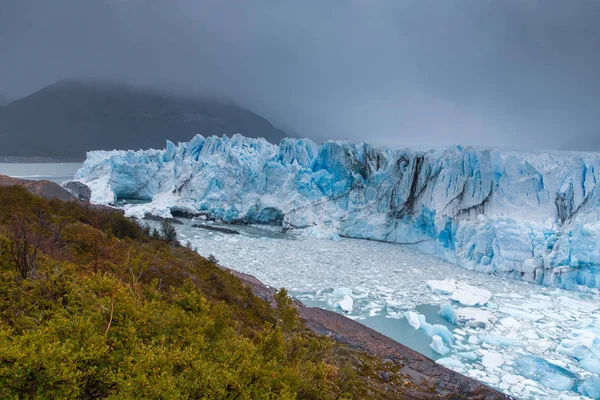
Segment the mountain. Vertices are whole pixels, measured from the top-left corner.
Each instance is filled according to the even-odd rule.
[[[143,217],[146,212],[168,218],[173,210],[202,213],[227,222],[270,223],[311,235],[336,239],[340,236],[412,245],[470,270],[501,274],[511,278],[574,290],[587,287],[600,288],[600,153],[571,153],[513,152],[454,147],[423,152],[350,142],[327,142],[319,146],[310,140],[283,139],[278,147],[265,141],[235,135],[232,139],[197,136],[188,143],[168,144],[166,150],[91,152],[77,177],[92,189],[92,202],[113,203],[117,197],[153,200],[150,204],[128,206],[127,215]]]
[[[1,95],[0,96],[0,108],[10,103],[10,101],[5,97]]]
[[[86,151],[99,149],[132,148],[163,148],[166,139],[176,142],[190,140],[195,134],[212,135],[230,135],[243,132],[248,137],[263,137],[276,144],[284,135],[283,131],[275,128],[270,122],[248,110],[223,100],[178,95],[106,82],[75,80],[63,80],[46,87],[35,93],[0,108],[0,156],[42,157],[84,159]]]

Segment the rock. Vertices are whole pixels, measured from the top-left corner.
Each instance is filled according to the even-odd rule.
[[[90,188],[86,185],[80,182],[74,181],[70,181],[65,183],[62,187],[66,190],[72,195],[79,200],[85,202],[89,202],[91,197],[91,192]]]
[[[190,219],[200,217],[204,215],[200,213],[189,212],[191,211],[179,210],[171,210],[171,214],[175,217],[185,218]]]
[[[183,225],[183,222],[177,219],[173,218],[167,218],[154,215],[147,213],[144,215],[144,219],[149,220],[158,221],[163,222],[161,221],[166,221],[170,222],[174,224]]]
[[[192,227],[204,229],[229,234],[240,234],[240,232],[235,230],[231,229],[204,224],[193,224]]]
[[[22,186],[31,193],[38,196],[49,199],[53,198],[65,201],[73,201],[77,199],[59,185],[53,182],[45,180],[37,181],[27,180],[9,177],[4,175],[0,175],[0,187],[17,186]]]

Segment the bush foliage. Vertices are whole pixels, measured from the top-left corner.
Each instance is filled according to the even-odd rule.
[[[233,399],[306,398],[313,399],[394,397],[386,391],[377,371],[392,367],[304,330],[285,291],[277,293],[275,310],[256,296],[234,276],[185,247],[172,247],[173,232],[164,238],[113,211],[37,198],[18,187],[0,188],[0,398],[116,398],[213,398]]]

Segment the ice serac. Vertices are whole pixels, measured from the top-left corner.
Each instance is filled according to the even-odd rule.
[[[327,142],[319,146],[307,139],[283,139],[278,147],[266,141],[236,135],[232,138],[195,136],[189,143],[167,143],[165,150],[90,152],[77,177],[91,188],[93,202],[109,203],[121,198],[153,200],[149,205],[128,207],[127,214],[142,215],[147,212],[168,216],[173,209],[204,213],[227,222],[244,222],[279,225],[321,237],[338,238],[342,236],[408,244],[469,269],[500,274],[527,281],[569,289],[600,288],[600,189],[600,155],[591,153],[558,153],[511,152],[455,147],[440,150],[416,151],[349,142]]]

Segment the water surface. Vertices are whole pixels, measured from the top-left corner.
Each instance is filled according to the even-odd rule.
[[[48,180],[59,184],[65,181],[73,178],[76,172],[82,165],[82,163],[0,163],[0,174],[22,179],[35,180]]]

